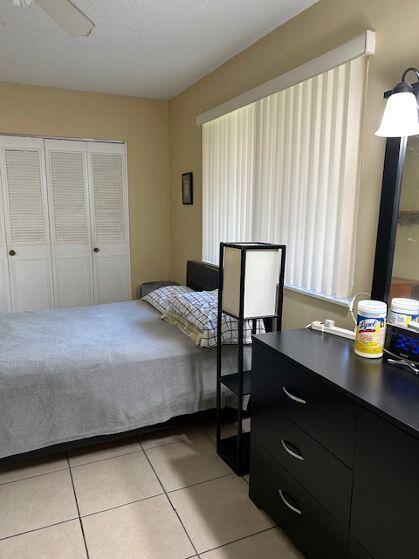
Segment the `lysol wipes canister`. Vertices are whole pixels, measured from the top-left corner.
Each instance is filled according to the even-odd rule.
[[[382,357],[385,338],[387,307],[386,303],[380,301],[368,300],[358,302],[356,335],[355,342],[355,353],[363,357],[370,358],[377,358]]]

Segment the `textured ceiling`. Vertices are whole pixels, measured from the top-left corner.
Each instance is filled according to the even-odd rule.
[[[0,0],[0,81],[26,84],[50,86],[61,88],[164,99],[170,98],[256,41],[261,37],[311,5],[318,0],[72,0],[96,25],[91,36],[86,38],[70,38],[35,3],[25,8],[14,7],[13,0]]]

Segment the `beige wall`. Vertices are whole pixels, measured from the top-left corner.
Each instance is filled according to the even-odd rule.
[[[169,275],[169,186],[168,103],[137,98],[67,91],[50,88],[0,84],[0,133],[32,134],[82,138],[122,140],[128,143],[128,169],[132,280],[133,294],[139,282],[156,279],[167,279]]]
[[[171,201],[171,277],[177,280],[184,279],[185,263],[188,258],[201,258],[201,131],[193,123],[197,114],[274,77],[341,44],[367,29],[377,31],[377,50],[370,63],[366,112],[363,168],[362,173],[356,257],[355,290],[370,290],[375,244],[384,148],[384,140],[374,136],[384,105],[382,98],[383,91],[390,88],[400,79],[402,71],[408,66],[419,65],[417,23],[419,19],[419,2],[415,0],[403,0],[399,3],[389,0],[320,0],[320,2],[284,25],[278,28],[170,101],[169,106]],[[285,326],[290,327],[302,326],[314,319],[330,317],[350,326],[346,310],[335,305],[316,300],[307,296],[287,292],[285,304]],[[186,171],[194,171],[195,201],[194,206],[181,206],[180,174]]]

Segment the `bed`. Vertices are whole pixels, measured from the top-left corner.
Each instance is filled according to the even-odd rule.
[[[216,351],[199,349],[191,339],[170,324],[162,320],[159,313],[142,300],[95,306],[0,315],[0,459],[64,443],[72,443],[106,435],[121,433],[164,422],[175,417],[213,408],[215,404],[215,369]],[[218,282],[216,269],[200,263],[188,262],[187,284],[197,290],[216,288]],[[235,364],[236,348],[226,346],[226,370],[232,370]]]

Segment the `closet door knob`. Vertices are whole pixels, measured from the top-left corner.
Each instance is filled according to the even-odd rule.
[[[98,253],[100,249],[97,247],[96,247],[92,250],[96,253]]]
[[[13,250],[10,250],[9,253],[10,256],[15,256],[16,254],[17,253]]]

